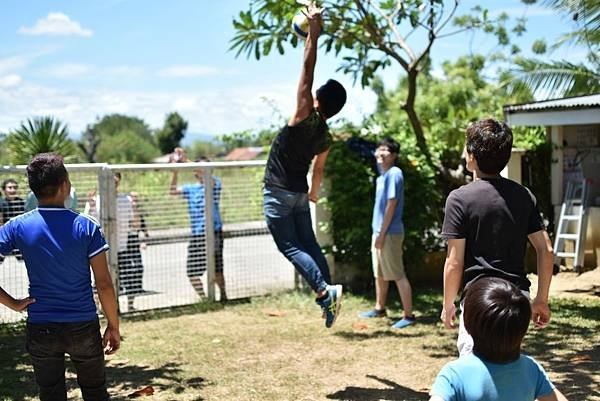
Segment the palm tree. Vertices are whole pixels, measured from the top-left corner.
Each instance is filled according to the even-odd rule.
[[[544,61],[537,59],[519,59],[515,61],[516,66],[504,83],[512,94],[526,86],[537,98],[551,98],[596,93],[600,92],[600,2],[596,0],[546,0],[544,4],[562,13],[569,15],[578,25],[577,29],[561,37],[553,47],[554,49],[566,45],[575,45],[587,47],[587,62],[573,63],[565,60],[551,61]]]
[[[15,164],[25,164],[35,155],[39,153],[55,152],[65,157],[72,156],[75,150],[72,142],[68,137],[68,128],[57,119],[47,116],[30,118],[17,129],[9,133],[6,139],[6,143],[10,161]]]

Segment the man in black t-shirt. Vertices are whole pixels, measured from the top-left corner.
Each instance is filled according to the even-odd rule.
[[[444,298],[441,319],[447,328],[454,328],[455,310],[454,301],[460,289],[468,291],[469,284],[485,275],[502,278],[513,283],[528,296],[530,284],[524,269],[524,259],[527,241],[531,242],[537,254],[538,290],[532,305],[532,320],[537,327],[544,327],[549,321],[548,293],[553,271],[552,247],[536,204],[536,199],[528,189],[513,181],[501,177],[500,173],[509,161],[512,147],[512,132],[505,123],[489,119],[470,124],[466,132],[466,149],[467,169],[473,173],[475,181],[451,192],[447,199],[442,234],[448,241],[448,252],[444,268]],[[465,330],[461,313],[458,343],[459,353],[463,355],[472,351],[472,339]]]
[[[309,20],[309,27],[305,45],[303,66],[297,93],[297,104],[295,113],[273,142],[265,170],[264,211],[267,225],[280,251],[306,280],[317,295],[317,303],[323,308],[326,327],[331,327],[337,318],[342,295],[342,285],[331,285],[329,269],[325,258],[313,232],[308,200],[316,202],[318,193],[331,140],[326,120],[339,112],[346,101],[346,93],[342,85],[336,81],[330,80],[323,86],[317,90],[315,100],[311,92],[316,61],[317,40],[321,30],[321,10],[311,3],[305,13]],[[314,158],[312,182],[309,190],[306,177]]]

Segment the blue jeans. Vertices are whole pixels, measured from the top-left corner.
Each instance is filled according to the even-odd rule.
[[[264,212],[267,224],[279,250],[294,266],[315,292],[323,291],[331,281],[329,269],[327,262],[313,232],[307,193],[300,193],[288,191],[280,188],[266,187],[263,192],[264,196]]]

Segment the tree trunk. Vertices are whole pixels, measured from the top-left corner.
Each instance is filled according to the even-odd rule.
[[[436,167],[432,159],[424,133],[421,122],[415,110],[415,102],[417,91],[417,80],[418,72],[415,68],[408,71],[408,76],[407,80],[408,84],[408,92],[405,104],[402,107],[407,114],[417,140],[417,145],[425,157],[429,166],[436,170]]]

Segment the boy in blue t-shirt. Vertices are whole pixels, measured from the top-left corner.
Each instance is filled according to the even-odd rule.
[[[394,165],[399,152],[399,144],[391,138],[384,138],[378,143],[375,153],[375,157],[381,174],[376,181],[376,190],[372,222],[373,237],[372,242],[372,264],[376,287],[376,301],[374,309],[358,314],[364,318],[386,317],[386,300],[390,281],[394,281],[400,295],[404,312],[404,317],[391,327],[399,329],[409,326],[415,322],[415,318],[412,312],[412,289],[409,281],[406,276],[403,260],[403,248],[404,230],[403,217],[404,195],[404,180],[402,170]]]
[[[483,277],[472,283],[466,291],[464,317],[464,323],[473,340],[473,352],[445,365],[437,376],[431,391],[431,401],[532,401],[536,399],[542,401],[566,401],[565,397],[552,384],[543,368],[533,358],[521,354],[521,342],[527,330],[532,313],[529,299],[513,284],[503,279],[495,277]]]
[[[206,270],[206,251],[205,230],[206,226],[204,184],[204,171],[201,167],[194,170],[194,175],[199,182],[178,187],[178,177],[177,170],[173,170],[169,193],[174,196],[183,196],[187,201],[192,234],[188,248],[186,267],[186,272],[192,286],[200,297],[205,297],[203,284],[201,278]],[[215,280],[220,292],[220,301],[224,303],[227,299],[223,267],[223,253],[224,239],[219,206],[222,186],[221,181],[218,177],[212,176],[213,188],[213,207],[214,241]],[[170,163],[189,162],[182,148],[176,148],[169,160]],[[209,162],[209,158],[201,157],[194,162]]]
[[[66,400],[65,369],[65,353],[69,354],[77,373],[77,380],[81,388],[83,399],[87,401],[102,401],[110,398],[107,392],[104,364],[104,354],[114,354],[120,346],[119,321],[117,311],[117,303],[105,253],[108,247],[98,221],[64,208],[64,201],[69,196],[71,184],[61,156],[52,153],[36,154],[27,167],[29,185],[40,203],[38,208],[12,219],[0,228],[0,254],[6,255],[15,249],[20,250],[24,258],[29,280],[29,298],[17,300],[0,288],[0,302],[13,310],[21,312],[27,309],[27,346],[32,362],[41,400]],[[108,322],[102,339],[100,335],[100,328],[92,292],[90,265],[93,272],[98,295]]]

